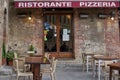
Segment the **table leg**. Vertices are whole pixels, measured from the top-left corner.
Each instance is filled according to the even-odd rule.
[[[119,76],[120,74],[120,69],[119,71]],[[117,79],[120,80],[120,78]]]
[[[89,56],[87,56],[87,64],[86,62],[87,71],[88,73],[88,71],[89,65],[88,67],[89,63],[88,65]]]
[[[96,70],[95,60],[93,60],[92,65],[93,63],[92,67],[93,65],[93,77],[95,77],[95,68]]]
[[[101,76],[100,67],[101,60],[98,60],[98,80],[100,80],[100,74]]]
[[[33,69],[33,80],[43,80],[41,79],[40,70],[40,64],[34,64]]]
[[[109,79],[110,80],[112,80],[112,68],[110,67]]]

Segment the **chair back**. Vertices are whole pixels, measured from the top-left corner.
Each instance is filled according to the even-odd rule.
[[[45,52],[45,57],[48,59],[50,59],[50,54],[46,53]]]
[[[17,74],[18,73],[20,72],[19,67],[18,60],[14,60],[15,62],[15,66]]]
[[[24,71],[24,61],[16,59],[14,60],[13,61],[14,66],[13,64],[13,66],[15,71]]]
[[[55,57],[52,57],[51,61],[50,59],[50,65],[52,68],[53,64],[54,60],[55,62]]]
[[[17,54],[18,53],[14,52],[14,58],[17,58]]]
[[[16,62],[14,58],[13,61],[13,70],[16,71]]]
[[[85,61],[85,53],[82,53],[82,62],[84,65]]]

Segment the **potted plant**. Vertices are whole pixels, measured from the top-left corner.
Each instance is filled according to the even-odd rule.
[[[6,64],[6,50],[5,43],[3,41],[2,48],[2,65]]]
[[[6,57],[8,64],[8,65],[12,66],[13,64],[14,52],[12,51],[8,51]]]
[[[34,53],[34,49],[33,45],[30,45],[28,50],[27,53],[31,56],[33,56],[35,52]]]

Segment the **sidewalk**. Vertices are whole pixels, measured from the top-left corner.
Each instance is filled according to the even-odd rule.
[[[82,71],[82,67],[81,64],[73,63],[69,64],[71,63],[67,63],[59,61],[57,65],[56,74],[56,80],[97,80],[97,78],[93,78],[92,73],[93,72],[89,72],[87,73],[86,71]],[[1,75],[0,73],[0,80],[11,80],[11,79],[10,75],[8,75],[9,73],[10,70],[11,72],[11,67],[7,66],[6,67],[5,65],[4,70],[6,70],[6,72],[2,72],[1,74],[1,72],[0,70]],[[42,80],[50,80],[50,76],[48,75],[43,75],[43,76]],[[15,78],[16,75],[15,74],[11,75],[13,76],[13,79],[12,80],[16,80],[16,76]],[[22,76],[19,80],[23,80]],[[3,73],[7,73],[7,74],[2,75],[4,74]],[[27,79],[28,78],[24,79],[27,80]]]

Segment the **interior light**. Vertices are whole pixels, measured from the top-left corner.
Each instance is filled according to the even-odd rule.
[[[30,10],[28,20],[31,20],[32,19],[31,14],[32,14]]]
[[[114,20],[114,17],[111,17],[111,20]]]
[[[69,15],[65,16],[69,19],[71,19],[71,16]]]
[[[28,20],[31,20],[32,19],[30,15],[28,18]]]
[[[115,13],[116,12],[112,11],[111,10],[110,15],[111,20],[114,20],[115,18]]]

